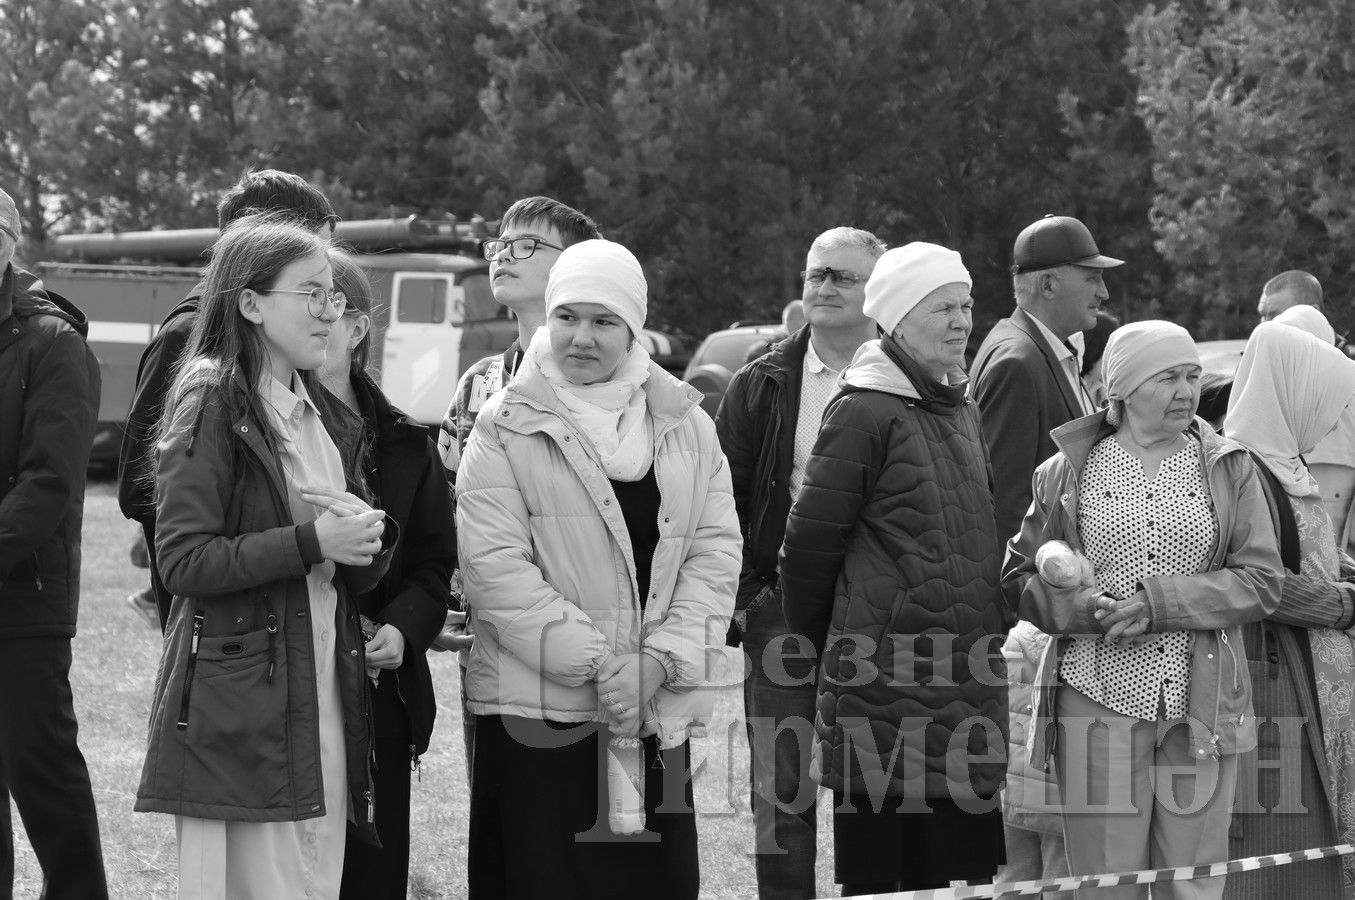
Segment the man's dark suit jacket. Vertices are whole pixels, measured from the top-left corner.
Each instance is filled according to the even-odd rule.
[[[984,339],[971,369],[975,397],[981,412],[984,435],[989,451],[994,479],[995,511],[999,534],[1004,543],[1017,534],[1032,498],[1031,478],[1037,466],[1057,452],[1049,431],[1082,415],[1082,407],[1051,346],[1032,317],[1018,307],[1011,317],[999,321]]]

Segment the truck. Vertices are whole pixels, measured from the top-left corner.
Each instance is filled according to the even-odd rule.
[[[461,374],[479,358],[507,349],[518,331],[507,310],[494,301],[480,243],[491,235],[490,224],[477,219],[466,222],[450,217],[414,217],[341,222],[335,232],[335,243],[352,249],[373,285],[372,374],[393,403],[414,419],[432,428],[440,422]],[[58,236],[49,245],[51,258],[34,267],[46,285],[79,305],[90,320],[89,344],[99,361],[103,380],[101,406],[91,464],[102,467],[115,463],[132,398],[140,356],[167,313],[199,284],[208,250],[219,234],[216,228]]]

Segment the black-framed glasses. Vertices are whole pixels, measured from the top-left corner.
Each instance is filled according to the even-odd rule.
[[[510,240],[492,239],[484,241],[482,245],[482,250],[484,258],[492,261],[502,253],[505,248],[509,249],[512,258],[518,260],[531,259],[539,245],[558,250],[565,249],[535,237],[523,237]]]
[[[341,291],[333,291],[317,287],[309,290],[289,289],[269,289],[259,290],[259,293],[287,293],[303,295],[307,297],[307,308],[311,316],[318,319],[323,317],[326,308],[332,309],[338,316],[343,316],[348,308],[348,300],[346,294]]]
[[[865,277],[848,271],[834,269],[829,267],[807,269],[799,274],[804,283],[817,287],[821,286],[825,281],[830,279],[839,288],[851,288],[866,280]]]

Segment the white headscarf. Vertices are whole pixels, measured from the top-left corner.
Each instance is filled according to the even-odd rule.
[[[1335,331],[1323,313],[1315,307],[1300,303],[1285,310],[1275,317],[1272,321],[1298,328],[1318,338],[1326,343],[1335,344]]]
[[[599,239],[578,242],[562,252],[550,273],[546,294],[548,316],[559,306],[574,303],[596,303],[614,312],[630,329],[632,340],[630,349],[608,381],[587,385],[575,384],[567,379],[552,354],[548,327],[538,328],[527,350],[521,374],[540,371],[560,401],[567,415],[593,447],[607,477],[619,481],[637,481],[646,474],[653,462],[653,431],[643,387],[649,375],[650,355],[637,339],[647,314],[647,285],[639,262],[623,245]]]
[[[1258,324],[1248,341],[1234,381],[1224,426],[1224,433],[1255,451],[1291,497],[1317,496],[1319,488],[1299,456],[1309,453],[1334,427],[1355,396],[1355,363],[1331,345],[1300,329],[1276,322]]]

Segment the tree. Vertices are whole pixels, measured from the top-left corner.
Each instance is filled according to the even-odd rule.
[[[1355,265],[1348,251],[1355,225],[1349,156],[1355,65],[1346,48],[1355,30],[1355,13],[1344,3],[1225,2],[1209,0],[1145,11],[1135,22],[1129,62],[1142,83],[1138,108],[1151,133],[1155,196],[1152,213],[1157,245],[1175,275],[1174,306],[1196,321],[1201,336],[1235,336],[1249,331],[1261,285],[1280,270],[1304,268],[1341,294]],[[1332,308],[1340,325],[1339,305]]]

